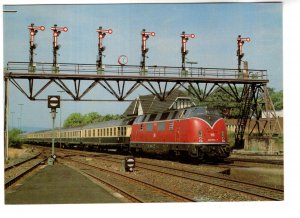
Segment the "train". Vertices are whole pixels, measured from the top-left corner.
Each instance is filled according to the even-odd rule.
[[[204,161],[208,160],[219,161],[223,160],[230,155],[231,149],[228,143],[226,127],[225,121],[217,111],[204,107],[197,106],[189,108],[165,111],[161,113],[146,114],[122,119],[103,122],[72,128],[66,128],[26,133],[23,137],[26,143],[41,145],[51,145],[53,136],[55,140],[55,146],[66,148],[74,148],[100,151],[115,150],[121,152],[127,152],[135,156],[145,154],[173,157],[180,157],[191,160]]]

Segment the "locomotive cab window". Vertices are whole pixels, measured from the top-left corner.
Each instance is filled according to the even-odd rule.
[[[148,120],[149,121],[154,121],[157,115],[158,114],[151,114]]]
[[[160,120],[166,120],[168,117],[170,113],[171,112],[164,112],[161,117]]]
[[[150,115],[144,115],[143,120],[142,118],[141,122],[146,122],[149,116]]]

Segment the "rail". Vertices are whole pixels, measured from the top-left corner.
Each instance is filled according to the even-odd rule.
[[[18,73],[41,74],[69,74],[92,75],[106,75],[119,76],[123,75],[132,76],[166,77],[174,77],[197,78],[215,78],[226,79],[267,80],[267,70],[244,69],[240,70],[236,69],[224,68],[214,68],[192,67],[187,68],[183,71],[181,67],[161,66],[146,66],[145,68],[141,68],[141,66],[135,65],[103,65],[103,68],[97,69],[97,64],[84,64],[66,63],[62,63],[55,65],[54,67],[52,63],[36,62],[32,66],[27,62],[8,62],[7,64],[6,73]]]

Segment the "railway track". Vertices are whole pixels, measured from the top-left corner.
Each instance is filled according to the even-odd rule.
[[[32,171],[39,166],[39,165],[47,160],[47,158],[38,158],[41,154],[40,152],[39,154],[25,160],[9,167],[5,168],[5,189],[12,185],[13,184]]]
[[[67,161],[70,161],[85,167],[78,169],[85,174],[110,187],[121,194],[132,202],[195,202],[195,200],[191,198],[184,196],[166,189],[144,181],[134,178],[129,175],[111,170],[106,169],[102,167],[92,164],[88,164],[84,162],[77,160],[73,158],[67,157]]]
[[[26,163],[27,162],[31,160],[35,159],[41,155],[41,153],[39,153],[35,155],[24,160],[19,162],[6,167],[5,168],[5,172],[11,169],[19,166]]]
[[[228,158],[229,161],[243,162],[258,163],[268,164],[277,165],[283,165],[283,160],[268,160],[256,158],[257,159],[245,158]]]
[[[248,195],[252,195],[264,200],[273,200],[278,201],[283,200],[284,196],[284,190],[282,189],[272,187],[243,181],[226,177],[227,176],[213,174],[196,172],[191,170],[185,170],[172,167],[159,165],[151,163],[139,161],[136,164],[136,168],[155,172],[188,180],[195,182],[203,183],[215,186],[221,188],[230,189],[228,190],[240,192]],[[120,163],[122,159],[114,157],[110,157],[106,156],[106,157],[96,155],[92,155],[93,158],[101,159],[102,160],[116,163]]]
[[[178,177],[189,180],[208,184],[223,188],[224,188],[243,193],[252,195],[263,198],[267,200],[276,200],[278,201],[283,200],[283,190],[263,185],[260,185],[239,180],[216,175],[217,174],[202,173],[168,167],[164,166],[162,167],[156,164],[142,163],[139,162],[137,165],[140,168],[157,172]]]

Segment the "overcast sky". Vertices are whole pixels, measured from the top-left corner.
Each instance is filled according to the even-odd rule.
[[[55,24],[62,27],[67,26],[69,31],[60,35],[58,40],[61,47],[59,51],[58,62],[83,63],[94,64],[96,60],[98,40],[96,30],[100,25],[105,29],[111,28],[114,33],[105,37],[104,44],[106,46],[104,64],[117,64],[118,56],[125,54],[128,58],[128,64],[139,65],[141,54],[140,50],[141,44],[140,32],[144,28],[148,31],[153,31],[157,34],[147,40],[148,54],[146,65],[181,66],[180,39],[181,32],[194,33],[197,37],[188,41],[187,47],[189,51],[187,58],[192,61],[197,61],[199,67],[237,68],[236,46],[236,38],[240,34],[244,37],[251,37],[251,42],[244,44],[244,51],[245,55],[243,60],[247,60],[251,69],[264,69],[268,71],[270,82],[268,86],[282,91],[283,86],[282,77],[283,66],[282,45],[282,3],[238,3],[216,4],[192,4],[139,4],[53,5],[4,5],[4,10],[16,10],[16,13],[3,13],[4,66],[8,61],[29,61],[29,32],[26,27],[32,23],[45,26],[45,31],[39,31],[34,40],[38,45],[34,59],[38,62],[52,62],[52,32],[50,28]],[[51,120],[47,106],[45,102],[33,102],[24,97],[14,86],[10,84],[10,126],[19,126],[17,125],[51,128]],[[88,103],[62,102],[62,117],[63,121],[71,112],[87,113],[95,111],[101,114],[111,113],[116,114],[122,114],[129,103],[110,103],[106,102]],[[52,85],[42,96],[55,95],[60,88]],[[105,99],[112,98],[107,92],[99,87],[93,92],[100,92]],[[129,96],[133,99],[140,94],[150,94],[141,89]],[[22,103],[22,120],[18,119],[21,114],[21,107]]]

